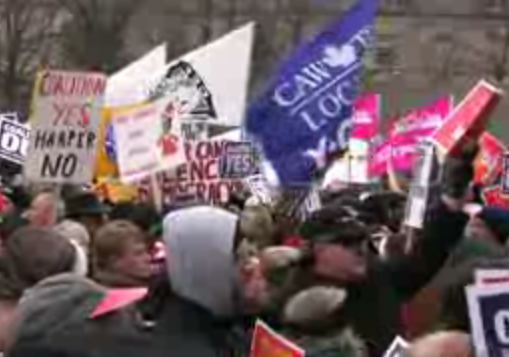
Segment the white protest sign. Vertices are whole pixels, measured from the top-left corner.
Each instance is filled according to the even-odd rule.
[[[469,286],[466,289],[471,328],[474,343],[477,356],[490,357],[504,357],[509,355],[509,283],[503,283],[501,284],[493,284]]]
[[[139,181],[160,171],[173,168],[185,162],[185,154],[183,141],[171,131],[171,126],[167,131],[164,127],[164,112],[168,101],[164,99],[142,105],[123,111],[113,112],[112,121],[116,142],[118,146],[118,161],[121,179],[126,183],[131,183]]]
[[[241,126],[244,115],[254,35],[254,23],[250,23],[236,30],[215,41],[183,56],[168,64],[162,71],[158,71],[152,78],[152,89],[148,92],[143,92],[139,94],[153,100],[168,95],[171,101],[175,120],[180,120],[184,137],[194,140],[201,140],[205,137],[200,133],[208,130],[207,124],[231,126]]]
[[[9,119],[0,114],[0,158],[22,165],[24,161],[27,153],[29,143],[30,129],[28,126]]]
[[[505,283],[509,283],[509,270],[505,269],[479,269],[475,271],[475,281],[474,279],[476,285],[494,284]]]
[[[32,107],[30,144],[24,167],[24,173],[27,179],[31,181],[58,184],[66,183],[81,184],[89,184],[92,180],[101,110],[103,103],[107,79],[105,75],[98,73],[55,71],[43,71],[38,74],[35,86]]]
[[[151,82],[147,80],[150,79],[155,70],[161,70],[166,66],[167,60],[167,48],[166,44],[162,44],[151,51],[141,58],[125,67],[108,78],[105,101],[105,105],[109,107],[115,107],[126,106],[140,103],[147,99],[143,93],[149,90]]]

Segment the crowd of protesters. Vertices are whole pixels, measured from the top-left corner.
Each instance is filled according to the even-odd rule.
[[[474,355],[464,287],[471,283],[475,268],[485,266],[509,267],[506,244],[509,234],[509,210],[483,206],[474,212],[465,213],[464,206],[477,200],[472,194],[473,152],[465,152],[461,158],[449,158],[443,166],[441,180],[432,190],[423,231],[415,233],[405,229],[402,223],[406,201],[405,194],[391,191],[389,187],[345,187],[339,190],[322,192],[322,208],[300,222],[284,204],[269,206],[257,202],[244,192],[236,194],[224,207],[196,204],[160,212],[147,203],[133,202],[113,203],[102,201],[92,191],[76,188],[32,192],[21,186],[5,188],[0,228],[0,348],[7,357],[57,356],[110,357],[148,356],[249,356],[252,332],[255,320],[260,318],[279,333],[303,348],[308,356],[381,357],[397,335],[412,342],[407,354],[412,357],[465,357]]]

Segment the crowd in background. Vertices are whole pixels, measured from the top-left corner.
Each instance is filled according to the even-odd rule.
[[[460,159],[449,158],[443,167],[441,181],[432,190],[423,231],[409,231],[402,224],[407,196],[386,187],[349,187],[321,193],[322,208],[301,221],[284,204],[268,206],[251,199],[248,192],[238,192],[222,207],[194,203],[159,213],[151,204],[133,201],[117,203],[102,201],[90,190],[73,187],[32,192],[19,184],[4,188],[0,232],[0,347],[6,356],[123,356],[249,356],[252,332],[255,320],[260,318],[279,333],[306,350],[308,356],[381,357],[395,338],[400,336],[412,342],[408,352],[409,357],[465,357],[474,355],[464,287],[470,283],[476,267],[508,267],[506,242],[509,237],[509,210],[484,206],[465,214],[465,205],[478,201],[471,188],[473,152],[466,152]]]

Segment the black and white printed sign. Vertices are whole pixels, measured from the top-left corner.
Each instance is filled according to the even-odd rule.
[[[28,126],[25,125],[12,120],[0,114],[0,158],[22,165],[25,159],[28,150],[30,130]]]
[[[509,357],[509,283],[496,284],[468,286],[466,289],[472,334],[476,351],[476,356],[489,357]]]

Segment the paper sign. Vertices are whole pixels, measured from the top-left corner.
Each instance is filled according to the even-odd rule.
[[[169,97],[173,108],[172,116],[179,120],[182,126],[182,134],[187,139],[192,136],[196,140],[203,139],[202,133],[208,131],[207,125],[240,126],[244,117],[246,96],[250,70],[251,54],[254,35],[254,24],[250,23],[209,44],[187,54],[166,65],[164,69],[160,70],[156,69],[156,74],[150,77],[152,83],[149,90],[139,94],[150,100],[154,100],[163,96]]]
[[[473,338],[476,352],[476,356],[497,357],[504,357],[509,355],[509,284],[504,283],[502,284],[495,284],[468,286],[466,289],[471,327],[471,331]]]
[[[225,145],[223,154],[220,161],[220,175],[222,178],[233,179],[240,179],[251,176],[256,175],[260,173],[259,157],[253,145],[249,142],[229,142]]]
[[[262,321],[258,320],[256,324],[252,340],[250,357],[305,357],[305,351],[300,348],[293,343],[277,333],[264,323]]]
[[[172,170],[168,170],[161,173],[159,179],[159,183],[164,204],[169,205],[179,202],[223,203],[227,201],[231,193],[243,189],[243,184],[241,180],[222,179],[219,174],[219,163],[223,153],[224,147],[227,142],[221,141],[198,141],[200,142],[185,143],[185,154],[186,162]],[[140,187],[142,197],[147,196],[150,191],[150,184],[147,182],[143,182]]]
[[[479,141],[480,151],[474,163],[475,175],[474,182],[486,185],[490,185],[494,184],[499,175],[502,174],[504,154],[506,151],[504,144],[491,134],[487,132],[484,132]]]
[[[406,354],[407,349],[409,348],[409,344],[406,340],[399,336],[397,336],[383,356],[384,357],[404,357]]]
[[[26,125],[8,119],[2,115],[0,115],[0,157],[11,162],[22,165],[27,154],[29,142],[30,128]]]
[[[253,196],[257,198],[261,203],[268,205],[273,205],[275,198],[275,194],[274,189],[270,187],[269,183],[265,177],[262,174],[253,176],[244,179],[244,183],[247,187]]]
[[[441,127],[433,134],[432,139],[437,145],[440,152],[444,155],[454,155],[460,152],[463,146],[470,140],[477,140],[479,136],[483,133],[485,126],[493,110],[498,103],[502,95],[502,91],[484,81],[480,81],[467,95],[461,103],[455,108]]]
[[[380,94],[368,94],[357,99],[354,106],[353,125],[351,137],[353,139],[366,140],[370,140],[379,134],[380,114]]]
[[[30,145],[24,167],[24,172],[27,179],[37,182],[54,183],[90,184],[92,180],[97,144],[98,131],[106,84],[106,75],[96,73],[55,71],[43,71],[38,74],[36,81],[32,106]]]
[[[121,179],[125,183],[132,183],[141,180],[158,172],[175,167],[185,162],[183,141],[173,133],[171,125],[166,127],[164,114],[167,104],[167,100],[163,98],[155,102],[142,105],[136,108],[115,114],[112,119],[115,138],[117,145],[117,153]]]

